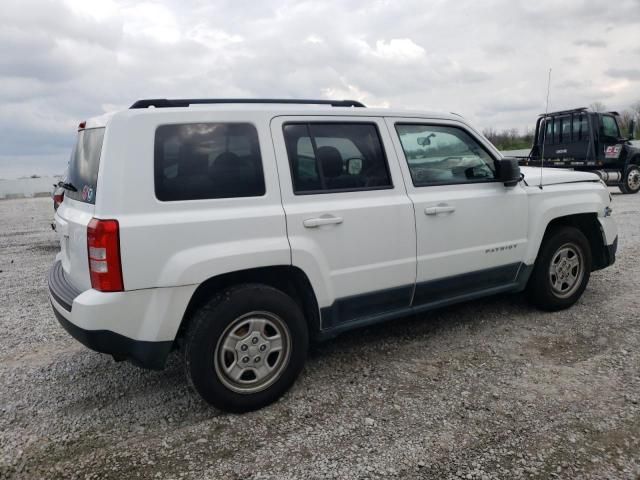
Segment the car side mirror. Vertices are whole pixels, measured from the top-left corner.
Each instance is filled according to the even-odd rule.
[[[506,187],[512,187],[517,185],[521,178],[521,174],[518,159],[514,158],[503,158],[497,161],[497,171],[498,179],[503,182]]]
[[[635,132],[636,124],[635,120],[632,119],[629,124],[628,131],[628,138],[629,140],[633,140],[635,137]]]

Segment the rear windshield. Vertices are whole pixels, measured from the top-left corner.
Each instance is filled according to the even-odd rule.
[[[72,152],[69,164],[68,174],[66,182],[72,185],[78,191],[66,190],[65,196],[72,199],[86,203],[95,204],[97,179],[105,128],[96,128],[83,130],[79,132],[77,142]]]

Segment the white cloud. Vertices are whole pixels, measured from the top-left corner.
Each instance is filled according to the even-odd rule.
[[[181,39],[182,33],[174,12],[169,8],[159,3],[141,2],[123,9],[124,33],[133,37],[140,36],[145,36],[149,39],[161,43],[176,43]]]
[[[407,62],[416,61],[425,57],[425,49],[418,45],[410,39],[406,38],[401,38],[397,39],[392,39],[387,42],[380,40],[376,41],[376,46],[374,54],[382,59],[403,62]]]
[[[316,44],[320,44],[324,43],[324,39],[321,37],[317,35],[313,34],[306,36],[305,40],[305,43]]]
[[[551,103],[554,108],[570,108],[602,100],[611,109],[622,109],[640,99],[640,78],[633,62],[640,50],[640,6],[637,0],[617,0],[615,8],[606,0],[531,1],[525,0],[460,0],[456,2],[411,0],[393,2],[386,0],[274,0],[270,2],[179,0],[2,0],[0,15],[0,101],[0,158],[15,155],[65,160],[79,120],[129,105],[138,98],[177,97],[321,97],[355,98],[369,105],[461,112],[479,127],[531,127],[544,104],[548,68],[553,67]]]
[[[118,4],[112,0],[63,0],[63,3],[66,5],[77,15],[90,17],[98,21],[113,17],[117,15],[119,10]]]

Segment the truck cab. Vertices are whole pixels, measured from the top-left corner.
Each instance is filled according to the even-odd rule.
[[[625,195],[640,192],[640,149],[632,145],[633,131],[633,121],[630,130],[630,138],[624,138],[621,133],[619,114],[615,112],[594,112],[584,108],[554,112],[540,115],[536,124],[534,143],[528,157],[521,159],[521,164],[525,165],[564,168],[597,173],[609,186],[618,186]]]

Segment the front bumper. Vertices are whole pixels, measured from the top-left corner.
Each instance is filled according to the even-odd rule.
[[[610,245],[606,245],[607,253],[608,265],[613,265],[611,264],[615,263],[618,244],[618,238],[616,235],[614,242]]]
[[[69,334],[85,346],[95,351],[112,355],[117,360],[128,360],[141,367],[152,369],[162,369],[174,344],[175,333],[179,325],[182,315],[177,316],[173,310],[165,311],[169,316],[153,315],[165,305],[153,305],[155,291],[148,291],[142,294],[137,291],[129,292],[104,293],[92,290],[81,292],[72,285],[65,276],[60,262],[55,262],[51,269],[48,278],[51,305],[58,321]],[[174,313],[175,330],[173,335],[164,332],[167,318],[171,318]],[[164,292],[169,299],[174,298],[170,292]],[[170,338],[161,338],[166,335]]]

